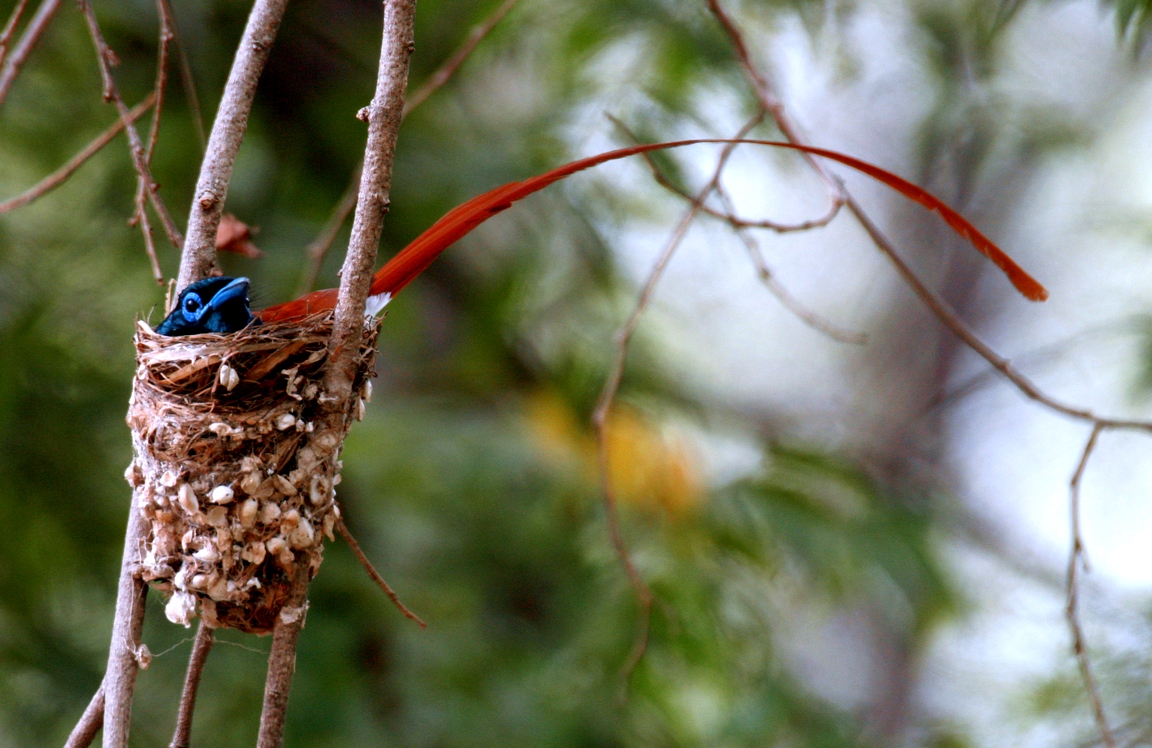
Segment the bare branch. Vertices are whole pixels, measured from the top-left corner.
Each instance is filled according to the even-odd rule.
[[[608,417],[621,383],[626,364],[629,344],[641,318],[650,304],[660,279],[695,218],[700,214],[704,201],[719,184],[724,167],[738,143],[728,143],[722,151],[711,179],[696,197],[682,217],[652,269],[631,315],[615,335],[616,354],[591,419],[597,435],[599,473],[608,529],[613,546],[633,588],[640,606],[637,639],[621,673],[625,685],[646,651],[649,637],[649,625],[653,595],[631,558],[620,530],[615,493],[611,479],[608,434]],[[759,113],[741,128],[735,139],[742,138],[762,120],[763,114]]]
[[[293,578],[293,584],[286,603],[277,619],[274,629],[258,737],[257,748],[282,748],[287,706],[296,660],[296,649],[300,632],[304,625],[308,605],[306,597],[311,575],[309,554],[303,553],[297,557]]]
[[[355,362],[364,322],[364,314],[384,218],[388,210],[392,171],[398,134],[402,120],[410,57],[414,49],[413,24],[416,0],[387,0],[384,7],[384,30],[381,56],[375,93],[367,113],[369,130],[356,210],[347,254],[343,263],[333,330],[329,345],[330,354],[325,386],[334,402],[344,404],[350,395],[356,366]]]
[[[201,620],[193,646],[180,702],[175,732],[169,748],[189,748],[193,716],[198,689],[206,662],[214,643],[214,630]]]
[[[2,65],[7,53],[11,39],[15,32],[15,30],[25,11],[29,0],[19,0],[17,4],[10,15],[9,19],[4,28],[0,33],[0,67]]]
[[[85,18],[94,46],[103,82],[103,94],[105,101],[114,103],[125,126],[129,141],[131,156],[138,175],[147,185],[147,197],[159,217],[172,244],[178,248],[183,246],[183,238],[159,193],[159,187],[151,173],[146,158],[145,148],[133,123],[128,120],[129,111],[121,96],[110,68],[118,59],[104,39],[92,6],[90,0],[76,0]]]
[[[88,748],[103,725],[105,703],[104,686],[101,684],[66,742],[64,748]]]
[[[1068,562],[1066,582],[1066,602],[1065,613],[1072,636],[1072,647],[1103,745],[1107,748],[1116,748],[1115,738],[1106,716],[1096,680],[1093,674],[1078,613],[1079,591],[1079,570],[1088,571],[1086,552],[1081,529],[1080,514],[1080,494],[1082,478],[1103,428],[1100,424],[1095,424],[1083,450],[1077,466],[1070,481],[1070,512],[1072,539]]]
[[[804,231],[826,225],[834,219],[843,204],[838,194],[833,195],[830,211],[820,218],[796,224],[785,224],[769,221],[749,221],[735,217],[734,205],[724,185],[718,182],[713,189],[723,205],[723,211],[712,208],[705,203],[700,204],[701,212],[726,222],[740,238],[748,250],[759,279],[781,304],[808,326],[838,342],[860,345],[867,343],[867,334],[848,330],[826,320],[805,306],[775,279],[774,275],[764,260],[759,244],[747,229],[752,228],[770,229],[778,233]],[[697,199],[671,181],[659,167],[651,153],[647,152],[642,154],[656,182],[676,195],[694,204]],[[640,142],[634,133],[620,120],[609,113],[607,117],[635,143]]]
[[[61,167],[21,194],[0,203],[0,215],[29,204],[62,184],[88,160],[116,137],[124,128],[124,119],[119,119]],[[135,121],[145,113],[153,104],[155,100],[154,94],[150,94],[145,100],[129,111],[128,121]]]
[[[827,320],[807,307],[781,284],[777,280],[765,261],[759,244],[748,229],[733,225],[733,230],[746,246],[759,279],[784,307],[805,324],[817,331],[838,342],[862,346],[869,341],[866,333],[849,330]],[[722,185],[717,185],[716,191],[728,213],[732,214],[733,204],[729,195]]]
[[[765,229],[780,233],[802,232],[827,225],[838,215],[843,205],[839,192],[833,192],[830,207],[823,216],[794,224],[783,223],[765,219],[746,219],[736,216],[732,207],[719,210],[710,206],[706,203],[700,207],[702,213],[726,222],[734,229]],[[639,154],[645,161],[655,181],[674,194],[691,203],[696,198],[670,179],[659,166],[651,152]],[[621,120],[609,113],[605,116],[619,129],[635,143],[640,143],[639,137]]]
[[[202,153],[206,149],[206,138],[203,117],[194,78],[186,50],[180,37],[175,14],[169,0],[158,0],[158,5],[161,15],[162,23],[166,24],[171,32],[176,48],[180,67],[181,81],[193,118],[193,124]]]
[[[418,616],[403,604],[398,595],[376,570],[346,526],[341,517],[336,520],[336,529],[352,550],[369,576],[373,579],[405,617],[414,621],[422,628],[427,628],[427,624]]]
[[[208,276],[216,266],[216,235],[226,198],[236,156],[244,136],[258,81],[267,59],[286,8],[287,0],[255,0],[235,57],[215,119],[193,198],[189,217],[187,242],[184,249],[177,285],[178,292],[191,283]]]
[[[169,47],[172,35],[167,16],[164,12],[159,0],[157,0],[160,23],[156,80],[153,93],[156,102],[143,162],[150,167],[158,138],[167,79],[167,66]],[[163,272],[160,266],[146,209],[146,195],[147,185],[143,177],[138,176],[134,216],[129,220],[129,225],[139,225],[152,267],[154,278],[160,286],[164,284]]]
[[[137,655],[144,618],[147,585],[138,577],[136,570],[140,562],[147,531],[146,525],[138,503],[138,490],[133,496],[129,509],[125,541],[108,663],[103,687],[105,695],[103,746],[107,748],[127,748],[134,688],[139,667]]]
[[[462,44],[406,101],[403,113],[405,117],[418,107],[455,74],[480,43],[509,12],[519,0],[506,0],[487,18],[473,27]],[[354,169],[349,186],[316,238],[308,245],[307,254],[309,261],[302,277],[299,293],[303,294],[313,290],[325,257],[332,246],[342,226],[356,206],[363,162]]]
[[[17,45],[0,69],[0,105],[4,101],[21,69],[49,26],[61,4],[62,0],[42,0],[36,12],[24,30]]]

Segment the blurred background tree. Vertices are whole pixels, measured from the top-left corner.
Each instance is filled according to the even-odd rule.
[[[739,242],[720,225],[700,222],[638,333],[609,429],[610,475],[621,501],[623,533],[656,597],[647,653],[625,680],[639,608],[606,533],[589,418],[612,360],[612,340],[680,206],[636,162],[577,177],[487,224],[449,253],[391,305],[381,337],[375,400],[347,442],[340,498],[347,522],[396,589],[431,625],[424,632],[394,613],[342,543],[332,544],[313,588],[289,715],[288,746],[711,745],[964,745],[1095,734],[1062,630],[1059,551],[1003,511],[1024,484],[1063,485],[1079,442],[1051,457],[1035,432],[1024,465],[988,452],[1016,437],[988,413],[1024,407],[980,378],[985,370],[897,282],[846,217],[819,233],[765,240],[773,267],[804,303],[870,338],[865,347],[832,342],[803,324],[759,288]],[[972,325],[1014,353],[1055,345],[1059,357],[1126,362],[1096,390],[1056,377],[1073,392],[1136,408],[1140,302],[1076,310],[1080,266],[1061,254],[1051,211],[1071,205],[1081,218],[1101,195],[1070,188],[1067,163],[1094,164],[1149,118],[1130,103],[1150,100],[1141,50],[1150,12],[1143,2],[1031,4],[993,0],[746,0],[731,7],[809,138],[901,172],[946,199],[1067,295],[1041,312],[1016,300],[936,219],[856,184],[906,254]],[[121,476],[132,455],[124,415],[133,369],[133,319],[160,319],[164,293],[151,278],[138,231],[128,227],[136,179],[121,136],[53,193],[0,219],[0,747],[60,745],[102,677],[128,493]],[[616,115],[646,139],[732,135],[757,107],[727,38],[703,2],[520,0],[449,82],[405,121],[382,251],[387,257],[454,205],[490,187],[624,141],[602,113]],[[291,4],[261,84],[227,209],[255,227],[263,257],[224,256],[225,272],[252,277],[257,306],[292,298],[308,268],[306,250],[343,194],[363,148],[364,127],[353,115],[371,97],[379,39],[379,4],[354,0]],[[12,196],[57,167],[112,122],[81,15],[65,5],[0,110],[0,194]],[[193,737],[199,745],[238,746],[254,742],[268,640],[223,631],[205,675]],[[1117,603],[1106,574],[1093,594],[1098,647],[1138,653],[1101,657],[1107,702],[1137,716],[1148,701],[1147,625],[1138,602]],[[819,182],[792,157],[739,151],[729,184],[740,213],[794,221],[820,214],[827,199]],[[212,116],[249,4],[235,0],[176,2],[177,19],[206,115]],[[168,623],[153,594],[144,639],[157,657],[139,684],[133,744],[168,742],[191,634]],[[153,86],[158,18],[149,1],[97,3],[127,101],[140,102]],[[190,200],[201,153],[193,115],[173,75],[153,168],[179,223]],[[490,0],[420,0],[412,83],[419,86],[499,4]],[[1028,663],[999,667],[996,638],[971,629],[1010,627],[1033,615],[1047,622]],[[1146,249],[1150,194],[1112,167],[1112,189],[1133,195],[1104,233],[1129,225],[1126,242]],[[659,159],[676,181],[698,188],[712,168],[706,151]],[[1085,353],[1067,337],[1093,323],[1132,345]],[[1089,277],[1131,295],[1150,264],[1137,255],[1121,270]],[[1041,601],[1014,619],[988,600],[1017,594]],[[1124,742],[1146,742],[1147,720],[1124,717]],[[321,268],[319,286],[333,286],[340,257],[334,251]],[[164,273],[174,275],[178,253],[158,238]],[[1085,262],[1120,264],[1089,242]],[[1049,515],[1064,519],[1064,493],[1049,494]]]

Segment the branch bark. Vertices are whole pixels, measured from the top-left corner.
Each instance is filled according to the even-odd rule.
[[[216,234],[222,214],[236,156],[244,136],[259,78],[266,62],[286,8],[287,0],[256,0],[239,45],[214,122],[190,210],[187,235],[176,287],[177,293],[191,283],[210,275],[216,267]]]
[[[415,0],[387,0],[384,9],[384,35],[375,96],[368,108],[369,130],[355,216],[348,250],[342,269],[333,331],[329,346],[330,355],[326,380],[327,395],[339,404],[345,402],[350,395],[355,369],[354,363],[363,329],[365,308],[384,220],[389,207],[391,179],[397,139],[403,116],[410,57],[414,49],[413,25],[415,14]],[[344,409],[340,406],[335,412],[342,415]]]

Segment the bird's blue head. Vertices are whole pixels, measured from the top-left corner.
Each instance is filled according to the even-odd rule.
[[[249,308],[248,292],[250,283],[248,278],[214,277],[193,283],[183,290],[179,297],[177,306],[156,329],[157,333],[168,336],[178,336],[202,333],[228,333],[235,332],[250,324],[253,318]]]

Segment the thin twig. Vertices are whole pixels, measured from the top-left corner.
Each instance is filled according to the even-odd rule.
[[[160,24],[156,80],[153,91],[156,102],[144,156],[144,163],[150,167],[158,138],[167,79],[167,67],[169,48],[173,36],[168,23],[168,18],[161,6],[160,0],[157,1]],[[146,209],[146,193],[147,185],[143,177],[138,176],[134,216],[128,221],[131,226],[139,225],[152,267],[154,278],[160,286],[164,284],[164,277],[159,262]]]
[[[191,283],[210,275],[216,266],[216,236],[226,198],[236,156],[244,136],[258,81],[267,59],[286,8],[287,0],[255,0],[236,54],[214,122],[192,201],[189,217],[187,242],[183,252],[177,285],[178,292]]]
[[[620,385],[626,365],[629,345],[640,320],[650,304],[660,279],[695,218],[701,213],[703,203],[720,182],[724,167],[738,144],[729,142],[723,149],[711,178],[683,215],[653,267],[630,316],[614,336],[616,351],[610,370],[591,418],[597,437],[599,470],[602,495],[610,537],[617,555],[633,588],[640,607],[637,638],[621,673],[625,686],[645,653],[648,645],[650,617],[653,595],[633,561],[620,530],[615,491],[611,481],[608,433],[608,417]],[[763,114],[759,113],[741,128],[735,139],[741,138],[761,121]]]
[[[103,725],[105,702],[103,682],[92,698],[80,719],[68,738],[64,748],[88,748]]]
[[[0,105],[4,101],[23,66],[49,26],[63,0],[42,0],[35,13],[24,30],[16,46],[0,68]]]
[[[866,333],[849,330],[831,322],[807,307],[781,284],[767,264],[759,244],[748,229],[733,225],[733,230],[746,246],[758,278],[783,306],[806,325],[838,342],[856,345],[864,345],[869,341]],[[733,204],[729,195],[722,185],[717,185],[716,191],[727,212],[732,213]]]
[[[795,315],[806,325],[838,342],[860,345],[866,344],[868,338],[866,334],[845,329],[827,320],[808,308],[779,283],[765,261],[758,242],[750,233],[749,228],[769,229],[781,233],[809,230],[827,225],[838,214],[843,202],[835,195],[830,210],[822,217],[797,224],[785,224],[768,221],[749,221],[735,217],[734,204],[723,184],[718,182],[714,189],[723,206],[723,210],[712,209],[705,203],[701,205],[701,212],[726,222],[746,246],[758,278],[783,306]],[[643,156],[656,182],[691,203],[697,199],[666,176],[650,153],[644,153]],[[640,142],[636,135],[619,119],[609,113],[608,118],[635,143]]]
[[[206,150],[206,137],[202,112],[190,63],[178,27],[175,13],[169,0],[158,0],[162,21],[170,29],[175,44],[180,68],[181,82],[192,114],[193,123],[199,145],[202,153]]]
[[[506,0],[490,16],[473,27],[464,41],[454,52],[406,101],[402,116],[406,117],[451,79],[480,43],[509,12],[519,0]],[[303,273],[299,291],[300,295],[313,290],[324,260],[334,243],[339,231],[356,206],[363,163],[361,161],[353,171],[348,187],[318,235],[308,246],[306,251],[309,262]]]
[[[1072,636],[1072,647],[1103,745],[1107,748],[1115,748],[1116,744],[1114,734],[1108,722],[1096,680],[1093,674],[1078,611],[1079,595],[1079,570],[1089,571],[1081,527],[1080,506],[1081,482],[1089,460],[1094,450],[1103,427],[1097,423],[1093,428],[1083,450],[1078,464],[1070,481],[1070,516],[1072,537],[1067,570],[1066,590],[1067,596],[1065,612]]]
[[[17,4],[10,15],[9,19],[4,28],[0,33],[0,68],[6,56],[11,39],[15,32],[15,30],[25,11],[29,0],[20,0]]]
[[[939,294],[925,284],[902,258],[892,243],[876,225],[868,214],[843,185],[838,183],[845,205],[865,230],[874,244],[894,265],[898,273],[942,324],[1015,386],[1024,396],[1068,417],[1098,425],[1103,429],[1121,429],[1138,430],[1152,433],[1152,421],[1099,416],[1089,409],[1074,406],[1060,401],[1043,392],[1009,361],[985,343],[973,329],[967,325]],[[719,20],[731,38],[737,56],[757,95],[789,142],[806,144],[788,118],[781,104],[771,92],[766,78],[757,71],[749,56],[738,27],[715,0],[707,0],[708,7]]]
[[[201,620],[191,653],[180,703],[175,731],[169,748],[189,748],[193,716],[198,689],[207,659],[214,643],[214,630]]]
[[[705,204],[701,206],[701,212],[709,216],[726,222],[734,229],[764,229],[779,233],[803,232],[829,224],[839,213],[843,205],[838,192],[833,192],[830,207],[823,216],[794,224],[790,224],[764,219],[744,219],[735,215],[734,208],[730,207],[720,210]],[[666,189],[690,203],[694,201],[694,196],[673,181],[660,167],[652,153],[646,152],[641,154],[655,181]],[[635,143],[640,143],[639,138],[623,121],[607,112],[606,117],[631,140]]]
[[[427,628],[427,624],[417,615],[403,604],[398,595],[376,570],[346,526],[341,517],[336,520],[336,529],[352,550],[365,570],[383,591],[404,616],[414,621],[422,628]]]
[[[134,124],[128,120],[129,111],[120,94],[110,67],[119,60],[106,42],[101,31],[90,0],[76,0],[85,18],[93,43],[103,83],[103,94],[105,101],[113,103],[124,122],[129,141],[131,156],[138,175],[147,185],[147,193],[149,201],[159,217],[170,242],[178,248],[182,248],[184,239],[171,216],[159,192],[159,186],[152,175],[146,159],[145,147]]]
[[[0,203],[0,215],[29,204],[62,184],[88,160],[116,137],[124,128],[124,121],[118,118],[115,123],[102,133],[71,159],[51,174],[32,187],[20,194]],[[151,93],[145,100],[129,111],[129,120],[134,121],[144,114],[152,105],[156,97]]]

